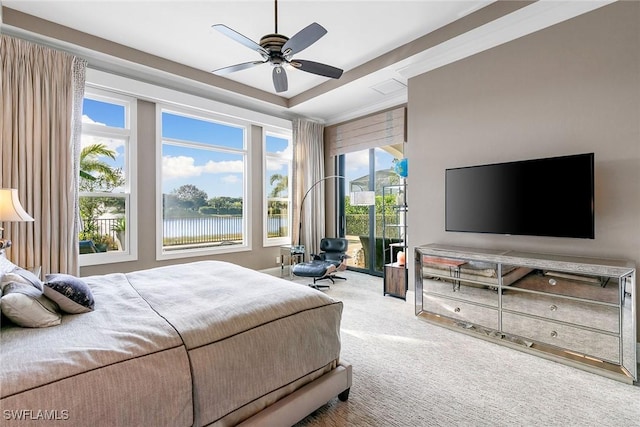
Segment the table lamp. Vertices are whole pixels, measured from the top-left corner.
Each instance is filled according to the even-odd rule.
[[[18,196],[18,189],[4,189],[4,188],[0,190],[0,223],[5,222],[29,222],[34,220],[21,206]],[[4,253],[4,249],[11,246],[11,240],[2,237],[2,231],[4,230],[0,225],[0,254]]]

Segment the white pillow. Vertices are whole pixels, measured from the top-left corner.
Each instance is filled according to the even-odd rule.
[[[26,286],[31,286],[42,292],[43,290],[43,282],[39,280],[39,278],[32,273],[27,270],[23,269],[17,266],[12,272],[7,273],[2,276],[0,282],[0,290],[4,289],[5,286],[10,283],[16,283],[23,284]]]
[[[0,308],[3,314],[10,320],[16,324],[23,327],[45,327],[54,326],[60,324],[61,319],[61,315],[56,312],[56,304],[45,297],[39,290],[32,286],[24,286],[24,284],[12,282],[4,286],[3,291],[3,295],[0,299]]]
[[[0,280],[6,274],[11,272],[18,267],[4,256],[5,255],[0,254]]]

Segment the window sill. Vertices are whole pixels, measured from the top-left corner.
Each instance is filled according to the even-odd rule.
[[[156,254],[156,261],[187,258],[192,258],[212,255],[243,252],[247,252],[252,250],[250,246],[246,245],[235,245],[231,246],[225,246],[201,248],[185,249],[170,251],[164,251],[163,249],[159,249]]]
[[[81,267],[117,263],[124,262],[137,261],[137,253],[105,252],[101,253],[84,254],[79,256],[79,266]]]

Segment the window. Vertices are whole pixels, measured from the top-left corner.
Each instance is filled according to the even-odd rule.
[[[160,126],[161,146],[160,186],[158,232],[159,240],[157,259],[175,258],[244,250],[250,248],[246,205],[247,195],[247,125],[241,122],[221,121],[216,115],[158,106],[158,120]]]
[[[130,164],[134,164],[135,154],[135,128],[136,106],[135,99],[101,90],[86,87],[83,105],[81,148],[79,163],[79,198],[81,223],[79,237],[81,266],[135,260],[137,256],[135,236],[135,225],[136,203],[134,195],[135,185],[135,176],[131,172]]]
[[[287,244],[291,243],[291,194],[292,153],[291,132],[286,132],[279,133],[266,130],[264,140],[264,165],[265,177],[264,181],[265,201],[264,245],[267,246]]]

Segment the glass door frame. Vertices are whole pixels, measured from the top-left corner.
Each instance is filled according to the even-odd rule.
[[[368,232],[369,237],[368,241],[369,245],[368,251],[369,259],[365,261],[365,266],[368,265],[368,268],[361,268],[349,265],[347,269],[381,277],[383,276],[383,271],[375,271],[376,261],[376,252],[375,248],[376,242],[376,212],[375,214],[376,205],[368,206]],[[336,193],[336,204],[338,212],[338,234],[341,238],[346,236],[346,213],[345,202],[346,194],[345,185],[341,185]],[[368,149],[369,157],[369,191],[375,191],[376,180],[375,161],[375,148]],[[346,155],[343,154],[336,157],[336,168],[337,174],[346,177],[346,162],[345,164]]]

